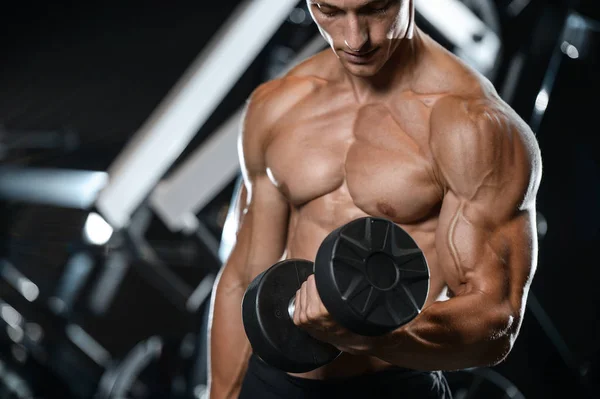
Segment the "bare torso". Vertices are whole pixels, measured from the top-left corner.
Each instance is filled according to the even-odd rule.
[[[359,99],[350,83],[340,77],[339,68],[329,76],[320,71],[332,69],[337,61],[330,51],[319,54],[300,67],[298,75],[287,78],[287,96],[301,93],[302,99],[280,118],[269,133],[264,150],[268,176],[292,205],[285,257],[313,260],[322,241],[332,230],[354,219],[368,215],[387,218],[401,226],[415,239],[427,258],[431,277],[429,294],[426,305],[444,297],[447,286],[452,287],[452,276],[443,276],[438,267],[435,246],[435,232],[444,190],[438,179],[435,161],[430,149],[430,113],[437,100],[448,95],[462,95],[487,96],[479,78],[433,42],[426,40],[427,54],[431,67],[421,68],[419,76],[409,85],[369,99]],[[297,376],[320,379],[360,374],[388,367],[387,363],[375,358],[344,354],[328,366]]]

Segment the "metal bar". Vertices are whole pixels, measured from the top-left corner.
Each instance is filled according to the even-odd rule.
[[[99,192],[108,182],[108,175],[104,172],[58,169],[25,168],[21,167],[0,167],[0,198],[17,201],[51,205],[62,207],[82,209],[89,209],[93,204]]]
[[[574,57],[570,50],[574,50],[576,55],[585,48],[586,32],[591,30],[600,31],[600,23],[593,21],[573,12],[568,15],[562,32],[551,59],[539,93],[536,99],[534,108],[529,125],[536,134],[539,130],[547,109],[562,62],[565,56]]]
[[[195,215],[195,211],[203,207],[235,177],[239,170],[239,164],[237,154],[237,140],[243,111],[239,110],[214,134],[194,153],[192,158],[181,167],[173,177],[159,184],[150,199],[150,206],[163,221],[170,230],[191,233],[198,229],[198,221]]]
[[[109,352],[89,334],[78,325],[74,324],[69,324],[66,328],[66,334],[70,341],[80,349],[90,358],[100,366],[107,367],[112,360]]]
[[[0,277],[4,280],[22,295],[26,299],[30,302],[35,301],[39,295],[39,289],[35,283],[34,283],[20,272],[16,267],[11,264],[8,260],[2,259],[0,262]]]
[[[67,262],[63,273],[58,283],[53,297],[49,298],[49,305],[57,314],[70,313],[80,296],[81,291],[87,282],[94,267],[94,261],[91,254],[82,251],[72,255]]]
[[[190,296],[186,304],[187,310],[191,313],[197,312],[200,307],[210,296],[216,276],[213,274],[207,274],[201,281],[194,291]]]
[[[416,0],[415,5],[415,11],[430,22],[443,36],[455,46],[456,55],[486,76],[493,71],[501,48],[500,38],[464,4],[456,0]],[[455,28],[460,25],[460,29]]]
[[[208,118],[269,40],[296,4],[298,0],[246,0],[236,11],[224,26],[215,35],[211,43],[199,56],[169,94],[143,125],[109,169],[110,182],[100,194],[96,206],[106,220],[117,230],[126,226],[132,213],[147,196],[163,175],[182,152],[199,129]]]
[[[125,251],[120,251],[116,250],[108,254],[99,277],[95,282],[88,299],[88,305],[92,313],[96,315],[102,315],[106,313],[110,307],[129,269],[129,259]]]

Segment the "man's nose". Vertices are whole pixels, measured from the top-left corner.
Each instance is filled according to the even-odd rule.
[[[348,15],[348,23],[346,31],[345,44],[351,51],[356,52],[360,52],[364,48],[368,41],[369,37],[367,29],[366,24],[362,23],[359,17],[355,15]]]

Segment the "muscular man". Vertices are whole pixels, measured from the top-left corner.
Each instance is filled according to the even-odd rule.
[[[311,14],[331,48],[304,62],[283,78],[265,83],[254,92],[249,101],[239,147],[244,180],[236,244],[215,285],[211,316],[209,389],[211,398],[248,397],[449,397],[447,385],[440,371],[494,365],[507,358],[522,323],[528,290],[536,268],[535,202],[541,175],[541,155],[534,136],[524,121],[499,97],[492,84],[414,26],[414,0],[308,0]],[[431,276],[429,297],[421,313],[412,322],[384,336],[366,338],[351,333],[333,322],[317,296],[312,277],[297,292],[294,322],[312,335],[345,351],[334,362],[306,374],[292,375],[272,369],[253,356],[242,324],[241,299],[249,283],[260,273],[281,259],[296,258],[312,260],[326,235],[343,224],[368,215],[390,219],[411,234],[426,256]]]

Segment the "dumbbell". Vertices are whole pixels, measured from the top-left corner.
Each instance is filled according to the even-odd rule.
[[[322,302],[335,321],[354,333],[365,336],[383,335],[400,327],[414,319],[420,312],[426,300],[429,289],[429,270],[424,254],[408,233],[392,222],[383,218],[365,217],[354,220],[330,233],[320,245],[314,262],[300,259],[289,259],[277,263],[256,277],[246,289],[242,303],[242,316],[245,331],[255,355],[267,363],[283,371],[297,373],[307,372],[325,365],[336,359],[341,353],[337,348],[314,338],[293,323],[295,294],[307,278],[314,273],[317,290]]]

